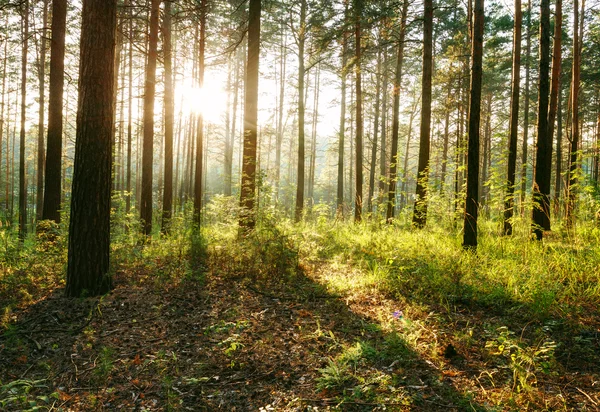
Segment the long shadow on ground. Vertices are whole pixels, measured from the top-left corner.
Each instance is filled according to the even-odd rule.
[[[184,277],[173,277],[168,262],[157,262],[152,272],[141,266],[118,273],[115,290],[103,298],[75,300],[62,298],[62,290],[22,312],[0,339],[0,403],[0,410],[20,410],[34,402],[43,408],[80,411],[99,410],[133,410],[256,411],[342,410],[346,411],[401,410],[443,411],[452,410],[511,410],[511,405],[487,405],[468,392],[474,381],[490,393],[495,390],[471,361],[442,346],[437,363],[424,358],[407,342],[401,320],[392,328],[383,328],[376,319],[354,309],[345,296],[333,295],[317,281],[311,269],[300,267],[294,247],[277,238],[247,245],[247,254],[221,246],[209,244],[208,255],[193,251],[189,273]],[[372,306],[381,305],[380,298],[374,296]]]

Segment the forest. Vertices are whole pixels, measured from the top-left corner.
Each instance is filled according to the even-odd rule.
[[[600,0],[187,0],[0,0],[0,405],[2,411],[600,411]]]

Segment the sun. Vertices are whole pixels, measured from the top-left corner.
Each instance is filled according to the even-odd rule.
[[[227,94],[220,86],[218,82],[214,82],[206,81],[203,88],[184,83],[181,88],[179,98],[182,103],[183,112],[187,114],[202,114],[206,123],[217,124],[223,122],[227,107]]]

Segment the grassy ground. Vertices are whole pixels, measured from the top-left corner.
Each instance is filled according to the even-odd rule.
[[[530,241],[524,223],[513,238],[500,238],[497,223],[483,223],[478,254],[464,253],[460,246],[460,234],[448,221],[417,232],[403,225],[347,224],[325,220],[294,227],[282,220],[266,220],[254,234],[239,240],[234,221],[211,219],[200,233],[193,233],[184,219],[174,222],[173,234],[144,243],[131,231],[115,231],[113,238],[114,292],[101,298],[67,299],[62,296],[65,253],[61,231],[18,248],[5,232],[0,232],[0,377],[0,410],[227,410],[299,411],[446,410],[506,411],[511,410],[600,410],[600,262],[599,229],[582,226],[574,237],[559,229],[542,243]]]

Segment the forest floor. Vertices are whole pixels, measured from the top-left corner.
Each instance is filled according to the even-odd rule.
[[[240,242],[220,235],[192,241],[190,250],[184,237],[148,245],[118,248],[112,252],[121,263],[116,268],[114,291],[100,298],[70,299],[63,297],[64,285],[60,275],[22,285],[11,279],[36,272],[43,277],[40,259],[49,250],[41,251],[19,270],[4,270],[4,283],[0,282],[0,308],[3,312],[0,334],[0,410],[54,410],[59,411],[124,410],[325,411],[420,410],[425,411],[600,410],[600,319],[597,307],[583,302],[576,319],[567,310],[562,318],[551,311],[542,318],[530,318],[527,306],[504,300],[502,305],[474,299],[439,300],[434,290],[427,293],[383,287],[384,262],[356,260],[357,253],[374,254],[363,246],[346,255],[312,253],[319,242],[327,249],[335,239],[320,234],[293,236],[273,231]],[[57,273],[65,253],[57,253]]]

